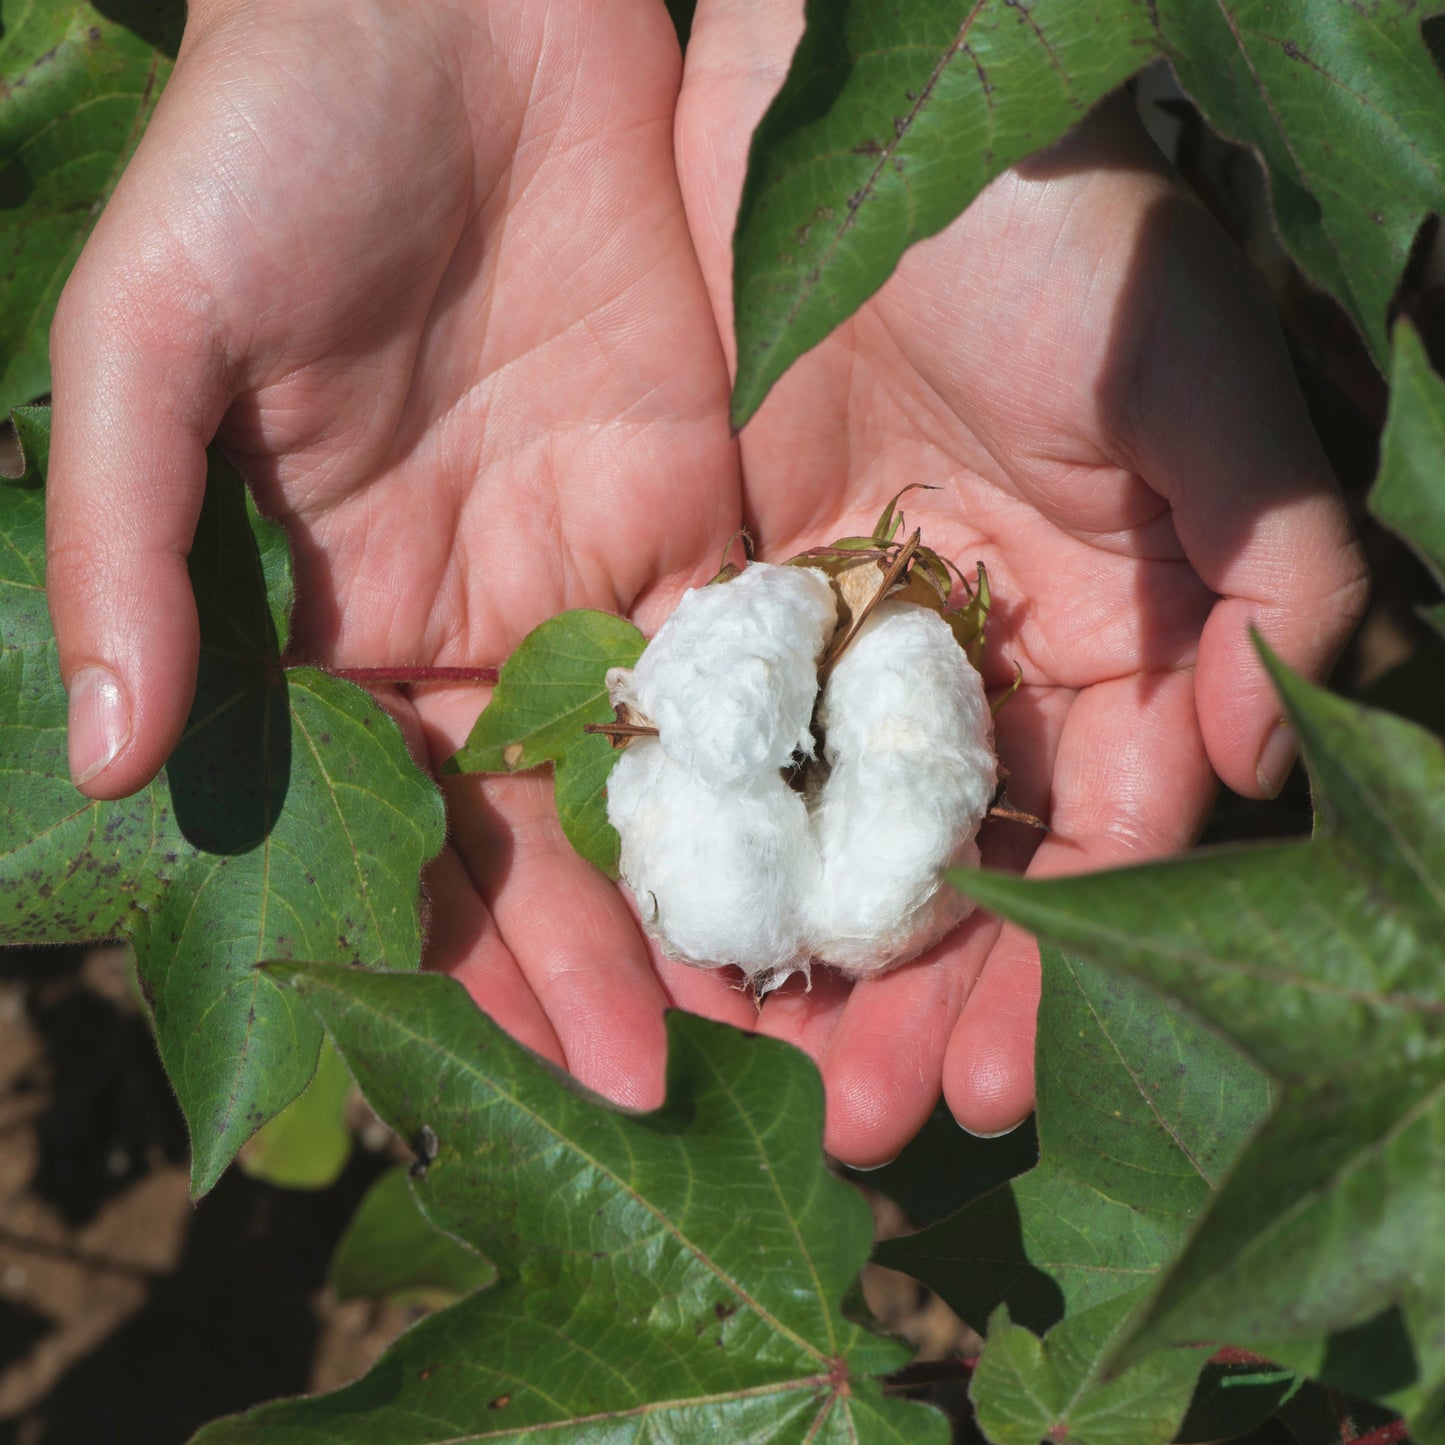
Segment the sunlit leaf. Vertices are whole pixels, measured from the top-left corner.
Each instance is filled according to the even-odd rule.
[[[635,665],[646,642],[637,628],[622,618],[596,610],[571,610],[534,628],[502,666],[496,691],[463,746],[447,766],[447,772],[517,772],[552,763],[558,816],[575,850],[615,879],[620,843],[606,816],[604,785],[618,754],[605,737],[585,732],[584,725],[610,722],[613,717],[605,680],[608,669]]]
[[[1445,89],[1419,30],[1423,16],[1441,8],[1393,0],[1368,5],[1320,4],[1313,0],[1159,0],[1146,6],[1132,1],[919,0],[901,8],[889,0],[809,1],[806,29],[782,88],[754,134],[734,242],[734,317],[739,349],[732,422],[743,425],[784,370],[879,290],[908,246],[941,230],[1008,166],[1061,137],[1099,101],[1149,61],[1164,56],[1214,127],[1263,156],[1280,233],[1306,274],[1344,303],[1383,363],[1389,302],[1419,227],[1430,213],[1445,210]]]
[[[945,1419],[923,1406],[885,1397],[875,1377],[906,1362],[908,1352],[846,1318],[841,1307],[867,1254],[873,1225],[862,1198],[828,1173],[820,1150],[823,1092],[813,1065],[788,1046],[679,1014],[669,1016],[668,1098],[661,1110],[640,1116],[605,1105],[503,1035],[450,979],[292,965],[277,970],[317,1011],[374,1108],[417,1152],[413,1190],[429,1221],[495,1260],[499,1282],[410,1329],[363,1380],[333,1395],[269,1405],[202,1430],[196,1445],[300,1445],[323,1441],[419,1445],[473,1438],[607,1440],[901,1442],[942,1445],[949,1433]]]

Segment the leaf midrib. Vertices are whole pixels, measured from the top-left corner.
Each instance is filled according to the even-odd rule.
[[[462,1070],[481,1087],[505,1101],[570,1152],[576,1154],[655,1219],[662,1229],[684,1248],[763,1322],[806,1354],[824,1364],[828,1357],[752,1297],[749,1292],[696,1244],[684,1235],[677,1225],[610,1167],[547,1119],[530,1108],[497,1081],[481,1073],[468,1060],[446,1050],[436,1039],[414,1032],[400,1020],[377,1009],[368,1001],[356,998],[317,978],[300,975],[304,991],[325,991],[341,1001],[344,1008],[359,1010]]]

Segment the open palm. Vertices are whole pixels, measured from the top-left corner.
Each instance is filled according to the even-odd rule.
[[[1051,820],[1044,842],[1014,823],[984,830],[985,863],[1075,872],[1177,850],[1198,836],[1219,777],[1249,796],[1278,790],[1293,747],[1247,634],[1254,624],[1291,664],[1317,676],[1327,670],[1364,603],[1363,565],[1298,394],[1263,290],[1209,219],[1172,179],[1129,115],[1104,111],[1056,150],[999,179],[946,232],[914,249],[872,303],[792,369],[741,435],[746,515],[768,555],[785,556],[810,542],[867,529],[889,497],[911,482],[939,488],[907,499],[930,544],[963,563],[984,560],[994,589],[990,682],[1005,684],[1017,662],[1025,685],[999,716],[998,741],[1014,803]],[[829,1085],[829,1146],[847,1159],[886,1160],[922,1122],[941,1084],[958,1120],[984,1134],[1014,1125],[1031,1105],[1038,952],[1026,936],[978,916],[918,963],[849,990],[835,983],[769,998],[759,1026],[810,1049]],[[779,83],[798,34],[799,15],[730,0],[701,0],[679,110],[679,175],[719,325],[731,349],[731,234],[749,135]]]

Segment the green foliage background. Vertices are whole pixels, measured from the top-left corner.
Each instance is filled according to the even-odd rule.
[[[499,1033],[446,981],[338,966],[414,967],[420,951],[417,874],[441,839],[441,804],[379,709],[334,678],[280,668],[291,593],[285,546],[218,458],[196,559],[204,620],[245,640],[209,653],[192,732],[165,775],[136,801],[83,806],[65,782],[62,697],[43,602],[44,412],[18,415],[30,469],[0,494],[0,942],[131,937],[164,1058],[192,1131],[195,1188],[204,1191],[262,1122],[251,1164],[314,1185],[303,1164],[339,1147],[336,1093],[306,1087],[324,1027],[352,1075],[417,1158],[368,1199],[333,1269],[339,1288],[453,1298],[347,1391],[219,1421],[198,1438],[218,1440],[703,1439],[942,1441],[946,1422],[885,1384],[907,1354],[858,1324],[852,1282],[869,1249],[867,1210],[824,1166],[818,1079],[801,1055],[694,1020],[673,1020],[668,1104],[632,1117],[589,1097]],[[1402,1410],[1417,1441],[1445,1441],[1445,772],[1438,710],[1417,727],[1309,687],[1275,666],[1282,698],[1304,742],[1320,821],[1313,841],[1226,850],[1138,870],[1041,885],[971,874],[959,886],[1047,939],[1039,1050],[1038,1161],[981,1166],[977,1145],[928,1139],[928,1189],[961,1206],[879,1254],[932,1286],[987,1338],[971,1380],[978,1425],[997,1444],[1153,1445],[1242,1434],[1272,1414],[1305,1445],[1339,1438],[1338,1401],[1355,1396]],[[745,423],[786,368],[879,288],[909,245],[947,225],[995,174],[1058,137],[1151,59],[1162,58],[1214,128],[1264,161],[1274,222],[1299,271],[1349,315],[1392,386],[1372,509],[1445,578],[1445,388],[1419,335],[1390,308],[1423,222],[1445,212],[1445,92],[1421,30],[1440,6],[1307,0],[1032,0],[808,0],[806,36],[753,142],[735,243],[736,423]],[[45,333],[62,284],[165,84],[179,33],[179,5],[0,0],[0,403],[23,405],[48,390]],[[595,673],[639,646],[624,623],[563,621],[513,661],[509,704],[483,721],[462,767],[557,765],[564,806],[584,810],[606,775],[605,743],[579,742],[528,699],[584,630],[588,653],[564,713],[606,717]],[[892,1173],[924,1219],[916,1156]],[[237,750],[261,763],[240,777],[221,760]],[[580,843],[606,867],[606,838]]]

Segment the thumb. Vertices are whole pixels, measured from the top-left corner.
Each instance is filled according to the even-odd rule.
[[[225,365],[202,320],[204,302],[187,293],[186,272],[145,257],[147,240],[128,237],[124,218],[105,217],[61,298],[52,330],[53,426],[47,494],[47,593],[69,705],[69,761],[73,781],[87,796],[110,799],[130,794],[149,782],[181,737],[194,694],[199,642],[197,617],[186,562],[204,494],[205,446],[227,404]]]

